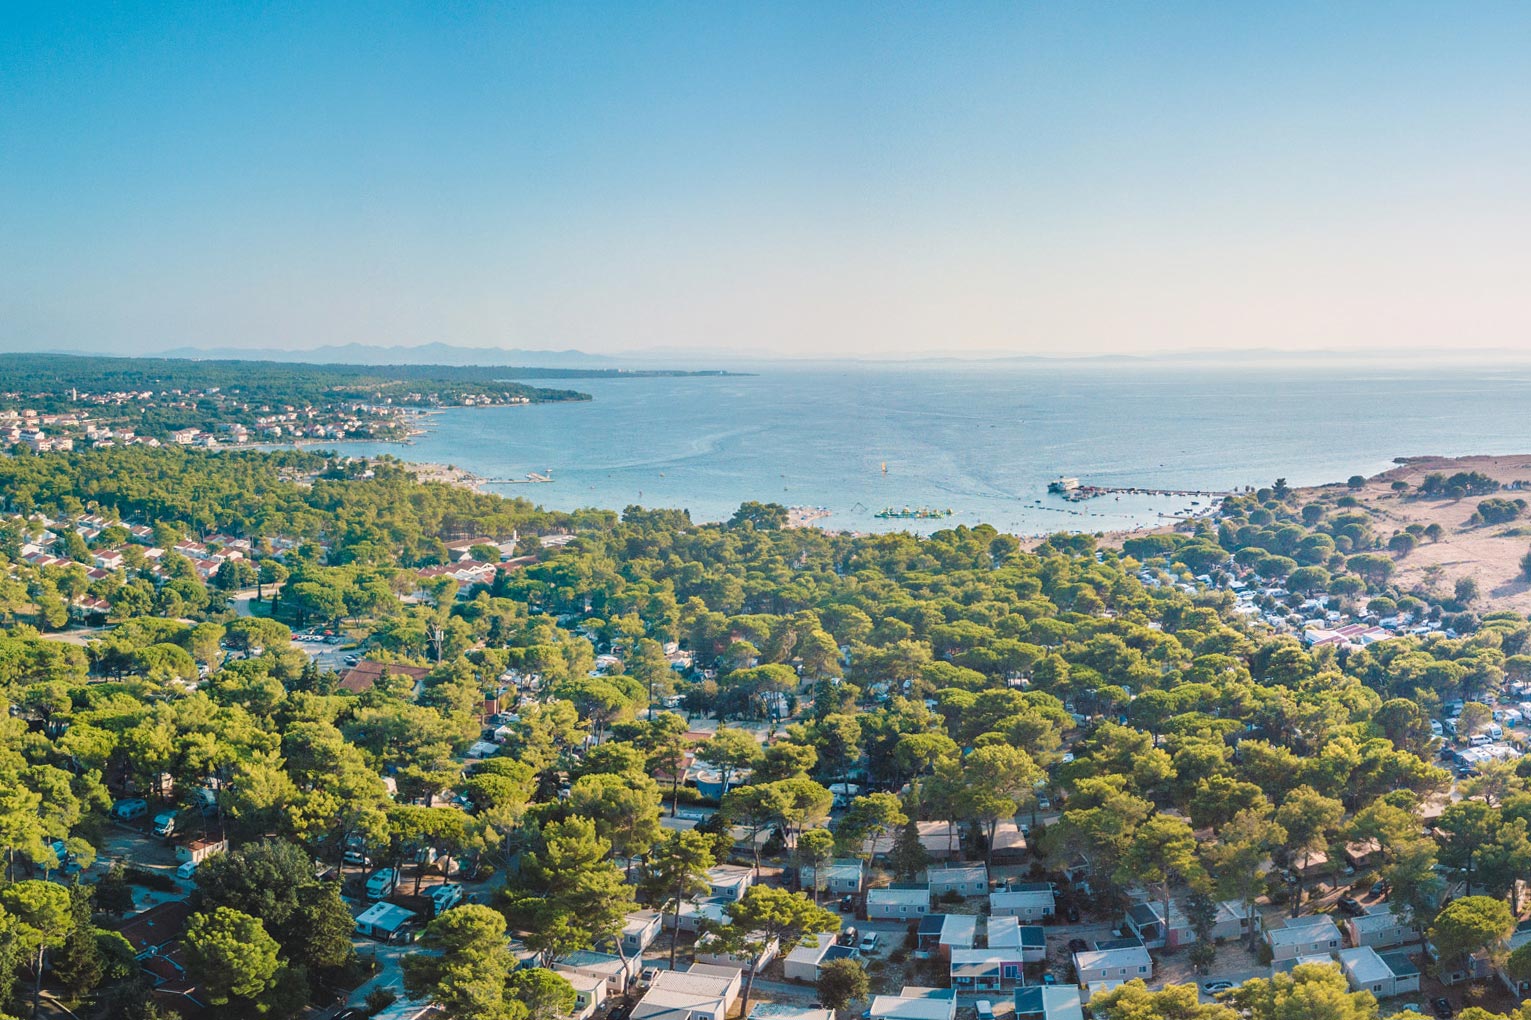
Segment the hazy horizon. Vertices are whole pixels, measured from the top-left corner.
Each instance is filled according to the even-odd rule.
[[[0,251],[0,347],[145,355],[186,347],[309,350],[344,344],[576,350],[596,355],[854,359],[1336,351],[1354,355],[1531,349],[1531,138],[1531,8],[1508,3],[1354,5],[790,5],[709,7],[662,3],[637,7],[557,5],[451,9],[361,4],[43,8],[0,11],[0,207],[8,242]]]

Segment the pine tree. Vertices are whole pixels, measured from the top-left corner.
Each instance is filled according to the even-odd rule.
[[[917,822],[910,816],[895,838],[890,857],[890,865],[901,879],[912,880],[930,864],[930,857],[921,840]]]
[[[103,961],[92,919],[91,905],[93,886],[78,885],[71,889],[71,908],[74,919],[73,927],[53,959],[53,973],[71,1000],[78,1001],[96,988],[103,977]]]

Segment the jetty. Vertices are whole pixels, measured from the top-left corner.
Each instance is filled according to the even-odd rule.
[[[1220,490],[1171,489],[1140,486],[1102,486],[1083,484],[1076,478],[1060,478],[1048,484],[1048,491],[1072,502],[1079,502],[1110,495],[1114,496],[1129,495],[1219,499],[1232,495],[1232,491]]]

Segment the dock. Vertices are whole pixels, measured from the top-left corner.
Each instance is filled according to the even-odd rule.
[[[1064,487],[1055,482],[1049,485],[1049,492],[1062,495],[1064,499],[1073,502],[1080,502],[1105,496],[1137,495],[1142,496],[1191,497],[1221,499],[1234,493],[1224,490],[1170,489],[1139,486],[1103,486],[1079,484],[1075,479],[1067,479],[1075,484]]]

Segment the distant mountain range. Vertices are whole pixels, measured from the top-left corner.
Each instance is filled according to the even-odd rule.
[[[208,348],[184,347],[158,352],[162,357],[207,360],[255,360],[285,362],[379,365],[420,364],[464,366],[480,365],[499,366],[510,365],[561,368],[616,368],[622,363],[620,359],[573,350],[545,350],[467,347],[434,342],[409,346],[390,346],[353,343],[304,349],[262,348]]]
[[[598,354],[577,350],[477,347],[435,342],[416,345],[334,344],[304,349],[268,347],[179,347],[145,354],[149,356],[203,360],[249,360],[318,364],[488,366],[607,372],[628,369],[645,372],[757,371],[790,366],[859,369],[911,367],[1057,366],[1142,367],[1208,366],[1245,367],[1308,364],[1338,367],[1364,366],[1382,370],[1438,365],[1481,368],[1522,367],[1531,359],[1531,349],[1460,347],[1381,349],[1185,349],[1145,353],[1037,354],[957,350],[878,357],[773,355],[762,350],[665,346],[627,351],[617,354]],[[81,349],[59,352],[121,356],[115,351]],[[13,342],[0,341],[0,350],[27,350]]]

